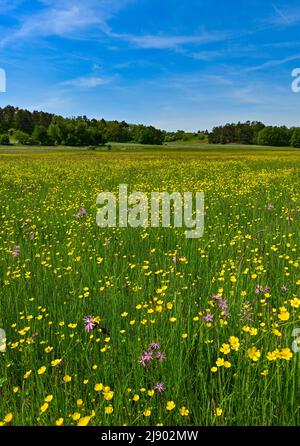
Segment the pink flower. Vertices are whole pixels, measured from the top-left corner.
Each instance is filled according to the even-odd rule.
[[[20,247],[19,245],[15,245],[13,249],[13,257],[15,257],[15,258],[19,256],[20,252]]]
[[[150,343],[149,348],[152,350],[159,350],[160,348],[160,344],[156,343]]]
[[[85,329],[85,331],[90,332],[96,325],[97,324],[93,323],[93,316],[88,315],[90,316],[86,316],[82,319],[84,320],[86,324]]]
[[[80,218],[84,217],[87,213],[87,212],[85,208],[80,208],[76,215],[77,220],[79,218]]]
[[[157,352],[156,358],[160,361],[162,361],[166,359],[166,356],[161,352]]]
[[[159,393],[163,393],[165,389],[164,388],[164,384],[162,383],[157,383],[154,387],[155,390]]]

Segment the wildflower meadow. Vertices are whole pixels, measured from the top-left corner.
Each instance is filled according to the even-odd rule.
[[[210,426],[243,425],[300,425],[300,342],[300,273],[299,268],[300,154],[297,149],[253,148],[210,148],[177,150],[173,148],[125,149],[116,146],[110,151],[75,149],[0,149],[0,327],[6,335],[1,344],[0,363],[0,425],[29,426]],[[141,228],[99,227],[96,222],[97,207],[96,196],[103,191],[116,192],[120,183],[126,183],[131,191],[205,192],[205,227],[203,237],[191,239],[185,237],[185,228]]]

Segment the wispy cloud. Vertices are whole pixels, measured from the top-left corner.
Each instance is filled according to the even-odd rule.
[[[274,13],[268,20],[268,22],[274,25],[287,26],[292,26],[300,22],[300,8],[284,8],[286,9],[281,8],[274,4],[272,4],[273,9]]]
[[[265,63],[255,66],[250,67],[245,69],[245,72],[252,72],[262,70],[286,64],[287,63],[292,61],[299,60],[300,62],[300,53],[299,53],[280,59],[273,59],[265,62]]]
[[[40,0],[39,2],[42,6],[39,11],[31,15],[23,16],[20,20],[20,25],[15,29],[10,29],[8,34],[0,42],[3,46],[13,41],[29,38],[36,38],[52,36],[69,37],[75,38],[80,37],[77,33],[84,30],[86,37],[89,33],[96,32],[105,32],[109,31],[107,21],[116,13],[121,9],[134,0],[87,0],[83,1],[79,0]]]
[[[227,34],[224,32],[213,32],[201,31],[194,35],[167,35],[161,34],[153,35],[149,34],[145,35],[120,34],[112,32],[108,33],[112,37],[118,38],[128,42],[139,48],[146,49],[177,49],[183,46],[187,45],[204,44],[212,42],[221,41],[227,38]]]
[[[66,86],[78,88],[93,88],[111,83],[113,79],[112,78],[95,76],[83,76],[77,78],[62,82],[61,84],[62,86]]]
[[[15,9],[21,4],[25,1],[23,0],[1,0],[0,9],[0,14],[6,13]]]

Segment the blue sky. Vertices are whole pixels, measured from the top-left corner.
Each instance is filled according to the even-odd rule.
[[[0,67],[7,72],[7,93],[0,93],[0,107],[9,104],[71,116],[84,114],[90,117],[123,120],[129,122],[150,124],[169,130],[200,130],[230,121],[261,120],[268,124],[300,125],[300,95],[292,92],[292,70],[300,66],[300,0],[215,0],[0,0]]]

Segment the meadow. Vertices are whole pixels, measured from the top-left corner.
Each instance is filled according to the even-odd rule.
[[[0,352],[0,425],[112,425],[214,426],[222,425],[300,425],[300,356],[293,330],[300,328],[299,216],[300,206],[300,150],[253,147],[146,147],[114,144],[111,150],[88,151],[84,149],[47,148],[31,149],[21,147],[0,149],[0,327],[6,331],[6,351]],[[96,224],[96,196],[103,191],[117,192],[120,183],[126,183],[131,191],[205,191],[205,235],[198,239],[185,239],[184,228],[99,228]]]

